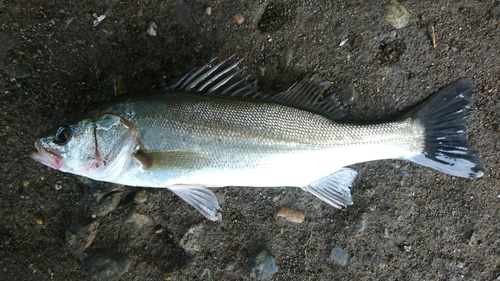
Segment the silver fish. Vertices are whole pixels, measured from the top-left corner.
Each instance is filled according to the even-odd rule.
[[[323,93],[329,84],[319,74],[297,83],[281,94],[274,96],[262,94],[242,75],[241,60],[234,62],[231,58],[215,65],[213,61],[196,71],[192,71],[168,88],[167,92],[158,95],[120,100],[87,113],[75,122],[60,126],[37,140],[31,158],[52,168],[97,180],[133,186],[168,188],[211,220],[220,220],[219,205],[210,187],[237,186],[295,186],[311,193],[336,208],[353,204],[350,188],[357,174],[355,170],[345,167],[351,164],[382,159],[403,159],[459,177],[481,177],[483,168],[480,158],[467,139],[465,130],[472,108],[474,84],[471,78],[461,79],[443,88],[410,112],[394,121],[368,125],[342,123],[337,120],[345,115],[345,110],[334,97],[323,98]]]

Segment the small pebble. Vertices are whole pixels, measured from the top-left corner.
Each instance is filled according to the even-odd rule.
[[[196,252],[201,250],[201,246],[199,240],[201,237],[205,232],[203,228],[203,225],[196,225],[192,227],[184,234],[179,244],[186,252],[193,254]]]
[[[26,187],[28,187],[31,181],[29,180],[24,180],[23,182],[23,186]]]
[[[290,65],[293,59],[293,50],[291,46],[290,45],[286,45],[288,46],[285,46],[283,55],[282,60],[283,65],[287,66],[291,66]]]
[[[127,92],[127,86],[125,81],[125,77],[123,75],[119,75],[119,74],[115,76],[114,83],[115,95],[118,96],[122,96],[126,94]]]
[[[279,210],[276,215],[278,217],[282,217],[291,222],[296,223],[300,223],[304,222],[305,218],[305,216],[302,212],[286,208],[283,208]]]
[[[145,189],[142,189],[138,191],[135,196],[134,199],[135,202],[141,204],[147,201],[148,197],[148,195]]]
[[[90,224],[86,226],[84,226],[77,224],[70,226],[65,232],[66,243],[67,243],[70,250],[75,253],[81,253],[85,250],[90,247],[93,242],[94,238],[96,237],[99,224],[96,220]]]
[[[131,223],[135,224],[138,228],[142,228],[143,226],[148,225],[152,222],[151,219],[147,216],[139,213],[135,211],[134,210],[130,216],[129,216],[125,222],[127,223]]]
[[[88,259],[88,264],[87,262],[90,278],[90,280],[116,280],[128,270],[130,263],[124,256],[118,255],[98,254]]]
[[[112,194],[106,197],[104,197],[93,204],[92,204],[91,208],[95,215],[99,217],[101,217],[105,216],[113,211],[118,205],[120,201],[121,195],[121,193],[112,193]]]
[[[211,7],[207,7],[205,10],[206,15],[210,16],[212,12],[212,8]]]
[[[157,29],[158,27],[155,22],[152,21],[148,23],[147,31],[148,35],[152,36],[156,36],[157,34]]]
[[[253,265],[250,272],[250,277],[255,278],[258,280],[263,280],[268,278],[277,273],[278,269],[276,265],[275,260],[267,250],[263,250],[253,258]]]
[[[387,23],[391,24],[394,28],[399,29],[404,27],[408,24],[409,20],[409,14],[403,5],[402,5],[396,0],[391,0],[390,4],[387,7],[386,15],[385,15],[384,19]]]
[[[94,13],[93,15],[95,19],[93,23],[94,28],[96,26],[102,21],[106,18],[106,15],[96,16],[98,15]]]
[[[62,188],[62,183],[63,182],[59,181],[57,182],[56,182],[54,187],[55,187],[56,190],[61,190]]]
[[[235,15],[234,13],[234,19],[238,25],[242,24],[244,22],[245,18],[240,13],[236,13]]]
[[[341,266],[346,266],[348,261],[348,256],[346,252],[343,249],[339,248],[333,248],[330,255],[330,259],[337,264]]]
[[[341,98],[343,103],[346,105],[350,105],[354,103],[354,102],[358,97],[359,96],[357,92],[356,91],[355,86],[351,85],[347,85],[343,87],[342,87],[341,91],[339,94]]]
[[[161,227],[157,227],[155,231],[155,234],[161,234],[164,230],[164,228],[160,226]]]
[[[37,217],[36,222],[38,225],[42,225],[43,224],[43,220],[40,218],[38,218]]]

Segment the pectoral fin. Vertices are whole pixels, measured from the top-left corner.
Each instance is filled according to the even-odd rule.
[[[347,205],[352,205],[353,203],[351,195],[350,188],[357,174],[355,170],[348,168],[342,168],[334,173],[316,181],[304,187],[302,189],[311,193],[325,202],[339,209]]]
[[[192,206],[208,219],[212,221],[217,221],[221,220],[221,215],[218,211],[220,207],[216,198],[214,194],[211,190],[202,187],[194,186],[175,185],[167,187],[175,194]]]
[[[158,169],[175,170],[180,170],[184,171],[189,170],[195,170],[200,169],[206,166],[209,162],[209,158],[205,154],[193,152],[183,151],[163,151],[159,152],[155,151],[143,151],[139,150],[134,156],[142,165],[143,169],[148,170]]]

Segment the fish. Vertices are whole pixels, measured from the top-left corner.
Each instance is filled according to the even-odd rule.
[[[391,121],[363,123],[342,122],[348,111],[336,95],[324,95],[330,84],[320,73],[292,85],[288,90],[276,95],[264,94],[243,72],[242,61],[231,57],[218,63],[213,60],[196,70],[192,70],[160,93],[119,99],[90,111],[71,121],[63,124],[36,138],[34,148],[29,157],[54,169],[102,181],[131,186],[169,189],[210,220],[217,221],[222,218],[219,203],[210,188],[230,186],[265,187],[298,187],[334,207],[341,208],[353,204],[351,188],[358,173],[350,165],[374,160],[397,159],[409,161],[454,176],[466,178],[478,178],[484,175],[482,160],[467,138],[466,126],[473,109],[474,82],[472,78],[462,78],[442,88],[407,113]]]

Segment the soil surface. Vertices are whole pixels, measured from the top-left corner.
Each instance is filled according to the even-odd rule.
[[[402,1],[410,17],[406,26],[397,29],[384,19],[390,1],[256,1],[104,0],[100,1],[0,0],[0,145],[1,149],[0,242],[0,280],[437,280],[500,280],[500,131],[499,126],[500,86],[500,5],[498,1]],[[134,188],[96,182],[45,167],[26,156],[33,148],[35,136],[119,95],[146,95],[160,91],[191,69],[201,66],[214,57],[225,59],[233,54],[245,59],[246,72],[265,92],[278,93],[303,78],[319,72],[332,82],[329,92],[351,97],[348,120],[360,121],[391,118],[416,105],[444,85],[463,77],[474,77],[476,85],[474,110],[468,127],[470,141],[484,158],[484,177],[477,179],[458,178],[403,161],[378,161],[351,166],[360,173],[352,189],[355,204],[343,210],[335,209],[297,188],[254,188],[228,187],[214,190],[222,208],[223,221],[216,223],[209,221],[168,190]],[[295,222],[276,215],[284,207],[298,212],[286,212]]]

